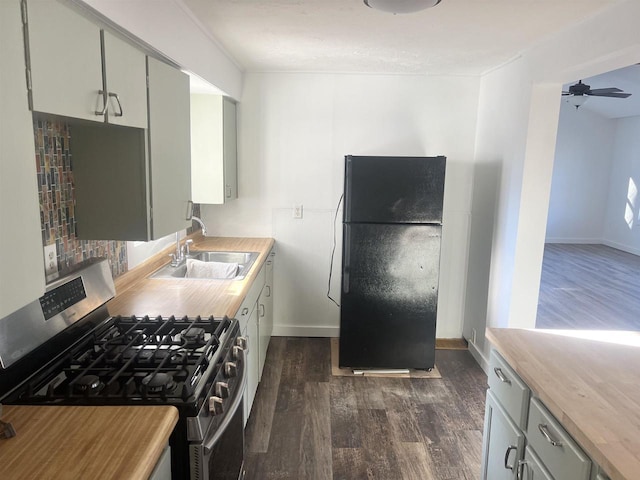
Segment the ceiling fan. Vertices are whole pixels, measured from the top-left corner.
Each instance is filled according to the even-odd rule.
[[[571,97],[567,100],[578,109],[587,100],[588,96],[594,96],[618,98],[626,98],[632,95],[629,93],[624,93],[621,89],[614,87],[595,89],[591,90],[590,85],[584,84],[581,79],[578,83],[569,87],[569,92],[563,90],[562,95]]]

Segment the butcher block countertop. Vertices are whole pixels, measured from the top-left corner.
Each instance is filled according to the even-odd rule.
[[[226,315],[234,317],[260,269],[274,244],[274,239],[268,238],[204,237],[198,232],[188,237],[194,240],[191,250],[260,252],[261,253],[244,280],[181,279],[147,278],[149,274],[170,262],[168,254],[176,249],[174,245],[116,279],[116,297],[108,303],[109,314],[127,316],[131,315],[194,316],[199,315],[206,316],[213,315],[217,317]]]
[[[572,331],[504,329],[487,329],[486,337],[495,347],[569,433],[604,470],[614,480],[637,480],[640,476],[640,332]]]
[[[39,479],[72,480],[83,479],[146,480],[152,472],[178,419],[178,411],[172,406],[105,406],[101,407],[81,406],[3,406],[3,421],[10,422],[18,434],[10,439],[0,438],[0,478],[7,480]]]

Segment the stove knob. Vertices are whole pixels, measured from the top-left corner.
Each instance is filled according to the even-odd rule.
[[[230,397],[229,396],[229,387],[228,383],[222,382],[216,382],[215,386],[215,390],[216,396],[222,398],[222,399]]]
[[[224,365],[224,371],[225,377],[229,378],[234,377],[237,375],[237,367],[236,363],[232,362],[226,362]]]
[[[237,360],[240,358],[241,352],[243,352],[244,351],[242,347],[238,346],[233,346],[232,351],[232,355],[233,359]]]
[[[209,412],[213,415],[219,415],[223,413],[223,399],[217,396],[212,396],[210,397],[209,398]]]
[[[248,349],[247,348],[247,341],[246,337],[245,337],[240,336],[236,338],[236,345],[240,347],[244,350]]]

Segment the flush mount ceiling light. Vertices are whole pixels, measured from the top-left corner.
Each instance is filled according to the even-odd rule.
[[[441,0],[364,0],[364,2],[368,7],[382,11],[397,14],[403,14],[412,13],[426,9],[435,6],[440,3]]]

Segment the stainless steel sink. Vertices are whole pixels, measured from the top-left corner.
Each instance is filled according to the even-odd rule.
[[[259,255],[259,252],[238,252],[216,251],[192,251],[188,258],[192,258],[198,260],[207,262],[238,263],[238,271],[236,276],[230,280],[240,280],[244,279]],[[164,266],[148,277],[159,279],[174,279],[185,278],[187,269],[186,262],[176,267],[169,265]],[[209,280],[206,278],[201,278],[201,280]]]

